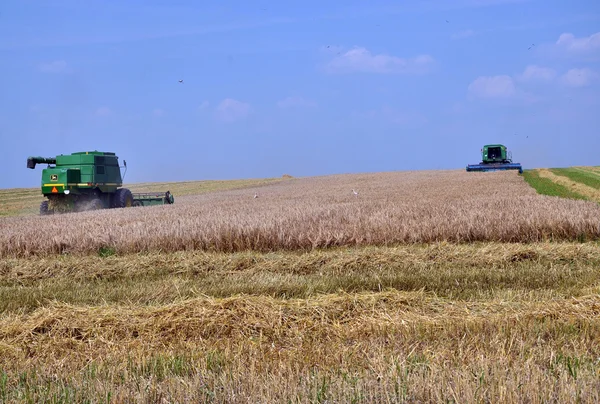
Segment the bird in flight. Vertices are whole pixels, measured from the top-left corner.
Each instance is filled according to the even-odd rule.
[[[180,78],[179,83],[183,83],[183,79],[181,79]]]
[[[534,44],[532,44],[532,45],[528,47],[528,51],[529,50],[536,45]]]

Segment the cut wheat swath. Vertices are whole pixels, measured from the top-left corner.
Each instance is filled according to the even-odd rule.
[[[155,308],[125,305],[77,306],[53,303],[28,315],[13,315],[0,318],[0,364],[12,389],[5,390],[7,398],[22,392],[42,399],[45,387],[65,386],[91,401],[108,401],[100,395],[110,392],[118,403],[135,397],[144,402],[324,402],[326,398],[334,402],[491,402],[499,398],[501,402],[571,402],[576,395],[584,402],[597,402],[600,393],[597,370],[600,301],[597,295],[546,302],[493,300],[482,302],[449,301],[418,292],[387,291],[378,293],[326,295],[310,300],[283,300],[260,296],[239,296],[226,299],[201,298]]]

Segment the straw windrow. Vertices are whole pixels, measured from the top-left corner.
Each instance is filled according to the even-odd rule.
[[[135,392],[135,386],[149,381],[148,376],[158,377],[151,384],[154,389],[164,390],[164,399],[198,398],[203,385],[223,401],[258,399],[264,392],[277,401],[313,394],[310,390],[320,384],[313,380],[306,387],[300,379],[316,376],[328,380],[325,393],[331,397],[347,397],[356,391],[343,387],[345,375],[351,375],[376,402],[400,393],[393,386],[404,382],[404,398],[422,400],[428,397],[466,399],[475,397],[488,399],[504,394],[530,401],[542,397],[561,401],[576,393],[591,402],[598,398],[597,359],[600,354],[600,300],[597,295],[543,302],[504,301],[469,302],[449,301],[419,292],[386,291],[374,293],[324,295],[310,300],[284,300],[265,297],[238,296],[224,299],[200,298],[155,308],[105,305],[90,307],[53,303],[28,315],[10,315],[0,321],[0,338],[4,370],[10,372],[35,367],[37,379],[44,380],[60,369],[57,382],[81,389],[91,366],[102,379],[102,387],[124,397]],[[505,386],[517,382],[521,385],[519,391]],[[152,392],[146,390],[141,397],[152,398]]]

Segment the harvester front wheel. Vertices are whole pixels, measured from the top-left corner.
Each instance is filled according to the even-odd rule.
[[[48,206],[48,201],[46,200],[40,203],[40,215],[49,215],[50,213]]]
[[[121,188],[117,190],[113,196],[113,208],[122,208],[129,207],[133,206],[133,196],[130,190],[125,188]]]

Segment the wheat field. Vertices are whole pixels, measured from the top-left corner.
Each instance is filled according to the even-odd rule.
[[[0,402],[107,403],[136,402],[302,403],[367,402],[528,402],[532,403],[595,402],[600,401],[600,207],[596,202],[540,195],[517,173],[468,173],[456,171],[427,171],[342,175],[274,181],[177,196],[175,205],[86,212],[42,217],[31,215],[0,218]]]
[[[539,195],[515,172],[468,173],[461,171],[433,171],[415,173],[407,172],[332,176],[317,178],[287,180],[272,185],[177,198],[175,205],[38,217],[4,218],[0,224],[0,258],[49,254],[94,254],[103,249],[110,249],[120,254],[138,252],[196,250],[231,252],[250,250],[265,252],[280,250],[304,250],[341,246],[392,245],[404,243],[496,241],[511,242],[529,242],[551,240],[596,239],[600,234],[600,206],[594,202],[567,200]]]

